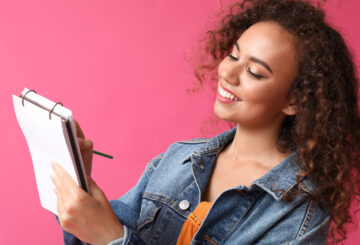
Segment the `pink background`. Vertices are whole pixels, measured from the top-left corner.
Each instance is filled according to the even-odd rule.
[[[212,113],[214,96],[207,91],[190,95],[186,90],[195,81],[189,59],[196,49],[197,42],[211,24],[213,14],[221,8],[220,0],[176,0],[103,1],[77,0],[32,1],[18,0],[4,1],[0,3],[0,74],[1,85],[0,96],[1,155],[0,188],[1,197],[0,208],[0,244],[63,244],[60,230],[52,214],[40,207],[31,160],[24,137],[16,121],[11,98],[12,93],[19,94],[24,87],[33,89],[55,101],[61,101],[73,111],[74,116],[80,123],[87,137],[94,141],[95,149],[114,155],[116,159],[110,160],[94,156],[93,176],[111,200],[117,198],[136,183],[148,160],[165,150],[169,144],[179,140],[201,137],[201,128]],[[331,21],[337,25],[353,50],[355,57],[360,57],[360,36],[358,30],[360,3],[355,0],[340,1],[332,0],[327,6]],[[360,243],[360,230],[350,234],[346,244]],[[210,136],[223,130],[225,125],[220,126]]]

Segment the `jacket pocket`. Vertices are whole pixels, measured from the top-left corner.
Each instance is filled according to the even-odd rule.
[[[138,232],[140,232],[145,228],[152,225],[156,219],[161,209],[162,205],[163,204],[156,204],[152,201],[147,200],[143,200],[142,206],[139,218],[137,222]]]
[[[162,244],[168,244],[166,245],[176,244],[176,242],[182,226],[185,220],[178,212],[171,207],[159,201],[143,198],[142,205],[139,217],[137,221],[137,232],[140,237],[149,245]]]

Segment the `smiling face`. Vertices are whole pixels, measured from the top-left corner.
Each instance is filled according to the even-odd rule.
[[[230,54],[219,64],[218,71],[219,80],[216,101],[214,107],[215,114],[220,118],[224,120],[237,123],[245,127],[265,127],[271,124],[280,124],[283,119],[286,115],[294,115],[296,112],[287,99],[287,94],[291,84],[295,79],[298,69],[298,62],[296,61],[295,46],[295,40],[292,35],[275,22],[266,21],[268,22],[259,22],[253,25],[244,32],[236,42]]]

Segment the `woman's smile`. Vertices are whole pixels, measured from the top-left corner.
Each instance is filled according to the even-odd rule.
[[[216,99],[217,98],[220,102],[225,103],[231,103],[241,101],[238,97],[237,97],[230,91],[225,88],[224,88],[220,85],[218,88]]]

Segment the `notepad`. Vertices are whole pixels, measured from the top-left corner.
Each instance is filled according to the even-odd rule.
[[[38,94],[34,91],[25,88],[22,92],[20,96],[13,95],[13,100],[16,117],[22,131],[25,137],[31,156],[34,169],[37,187],[40,198],[41,206],[57,215],[57,197],[53,190],[54,186],[49,175],[53,172],[51,168],[51,162],[56,161],[64,168],[81,188],[88,192],[88,186],[78,141],[76,135],[76,130],[71,111],[60,104],[52,101]]]

